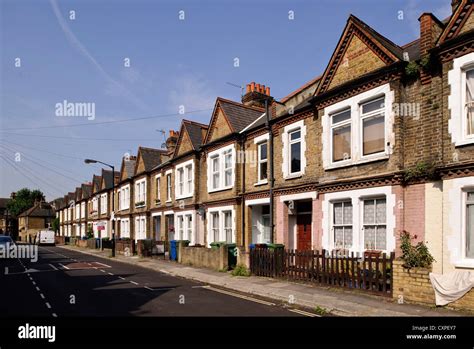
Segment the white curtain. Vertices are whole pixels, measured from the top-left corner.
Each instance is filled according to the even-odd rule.
[[[466,72],[466,98],[467,120],[467,134],[470,135],[474,134],[474,68]]]

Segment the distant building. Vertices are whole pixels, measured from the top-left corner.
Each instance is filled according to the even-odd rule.
[[[7,207],[8,202],[12,199],[8,198],[0,198],[0,234],[5,234],[8,230],[9,224],[9,220],[10,218],[8,214]]]
[[[38,231],[47,228],[51,226],[52,221],[55,217],[55,213],[52,207],[49,203],[45,202],[37,202],[34,206],[21,213],[18,217],[19,237],[21,241],[34,241],[35,238]]]

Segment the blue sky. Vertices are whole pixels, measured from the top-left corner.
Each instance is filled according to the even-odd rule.
[[[273,97],[281,98],[323,72],[345,25],[348,15],[352,13],[397,44],[401,45],[418,38],[418,16],[423,12],[432,12],[442,19],[450,14],[450,0],[339,0],[301,1],[295,0],[257,1],[234,1],[70,0],[0,0],[1,8],[0,33],[1,56],[0,115],[0,196],[5,197],[22,187],[40,188],[50,200],[73,190],[82,181],[90,181],[93,173],[100,173],[100,167],[83,164],[82,158],[93,157],[118,166],[124,153],[135,154],[139,145],[159,148],[165,139],[158,130],[178,129],[182,117],[207,123],[216,97],[240,100],[240,90],[226,82],[242,86],[252,81],[270,86]],[[95,103],[95,120],[89,120],[84,116],[57,116],[55,105],[64,101]],[[156,118],[117,123],[99,124],[106,121],[152,117]],[[186,115],[177,114],[181,105],[185,107]],[[185,20],[179,20],[179,10],[184,10]],[[21,67],[15,67],[16,58],[21,58]],[[294,11],[294,21],[288,18],[289,11]],[[126,58],[130,59],[130,67],[123,66]],[[70,11],[75,11],[75,20],[70,20]],[[234,58],[239,58],[239,67],[234,67]]]

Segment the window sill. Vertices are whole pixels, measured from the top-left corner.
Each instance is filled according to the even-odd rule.
[[[168,204],[172,203],[172,200],[168,200],[164,203]]]
[[[390,156],[386,154],[382,154],[384,155],[379,155],[377,156],[364,158],[356,161],[344,162],[329,165],[324,167],[324,170],[329,170],[348,167],[356,165],[360,165],[372,162],[374,162],[382,160],[388,160]]]
[[[192,198],[194,196],[191,194],[187,195],[179,196],[180,197],[176,196],[175,199],[175,200],[179,200],[188,198]]]
[[[260,186],[268,184],[268,180],[264,180],[266,181],[260,181],[255,183],[254,186]]]
[[[467,259],[465,260],[461,260],[454,263],[454,266],[457,268],[461,268],[474,269],[474,259]]]
[[[210,189],[209,188],[208,193],[213,193],[222,191],[229,190],[233,188],[233,186],[229,186],[229,187],[218,188],[214,189]]]
[[[455,142],[455,147],[460,147],[468,145],[474,145],[474,138],[466,138]]]
[[[301,172],[297,173],[295,173],[288,175],[284,177],[285,180],[289,180],[293,179],[300,178],[303,176],[303,173]]]

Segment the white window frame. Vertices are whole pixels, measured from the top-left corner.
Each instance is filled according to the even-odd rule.
[[[258,168],[257,173],[258,176],[257,181],[258,184],[263,184],[268,183],[268,169],[269,171],[268,164],[268,158],[269,154],[268,149],[268,142],[265,141],[258,144],[257,145],[257,164]],[[265,162],[267,165],[267,174],[266,178],[261,178],[262,176],[261,167]],[[262,160],[261,153],[261,147],[264,147],[262,146],[266,146],[267,150],[267,155],[266,159]]]
[[[172,170],[170,170],[165,173],[166,181],[166,189],[167,187],[166,194],[166,202],[171,202],[172,200]]]
[[[450,94],[448,98],[448,107],[450,110],[450,118],[448,122],[448,129],[455,147],[474,144],[474,135],[467,135],[467,118],[465,114],[466,96],[466,71],[469,70],[474,69],[474,52],[457,58],[453,60],[453,69],[448,72],[448,82],[450,86]]]
[[[106,214],[107,212],[107,193],[104,193],[100,195],[100,214]]]
[[[135,206],[138,207],[145,207],[146,205],[146,200],[147,196],[146,194],[147,188],[146,181],[146,177],[139,180],[135,181],[135,205],[140,202],[144,202],[144,204],[143,205]]]
[[[303,119],[292,124],[285,126],[282,135],[282,141],[283,145],[282,150],[282,170],[284,179],[289,179],[296,178],[300,177],[305,174],[306,164],[306,132],[307,134],[306,126]],[[301,158],[300,171],[291,173],[291,157],[290,134],[300,129],[300,135],[301,145],[300,149],[301,153]]]
[[[141,240],[142,239],[146,239],[146,216],[142,215],[135,217],[135,241]]]
[[[386,251],[386,247],[385,249],[379,249],[377,246],[377,231],[379,227],[380,226],[384,226],[386,231],[387,231],[387,213],[389,212],[386,212],[386,217],[385,222],[381,223],[380,222],[376,222],[376,215],[377,211],[376,210],[377,200],[379,200],[384,199],[387,205],[387,199],[383,196],[376,197],[378,196],[375,197],[363,198],[361,200],[361,209],[362,215],[361,222],[363,234],[363,242],[364,246],[363,246],[365,250],[379,250]],[[365,200],[366,201],[374,201],[374,222],[371,224],[367,223],[367,225],[364,221]],[[366,226],[374,226],[375,228],[375,240],[376,246],[373,247],[375,248],[368,248],[365,244],[365,231]],[[387,241],[386,244],[387,246]]]
[[[231,235],[232,241],[227,243],[236,243],[236,217],[235,210],[234,206],[230,205],[231,206],[225,206],[219,207],[209,208],[207,213],[209,218],[208,223],[208,228],[207,235],[208,233],[207,243],[209,247],[212,242],[216,242],[213,235],[214,231],[213,225],[214,221],[213,214],[215,214],[218,218],[218,229],[219,241],[226,241],[225,222],[225,212],[230,212],[231,216],[231,228],[232,230]]]
[[[236,156],[235,144],[230,144],[230,145],[223,147],[208,153],[207,158],[207,183],[208,193],[234,188],[235,180]],[[225,183],[225,177],[226,171],[231,171],[230,182],[227,186]],[[230,154],[231,158],[230,167],[226,168],[225,157],[226,154]],[[218,159],[218,172],[213,172],[213,159]],[[219,173],[218,185],[214,187],[213,175]]]
[[[474,187],[465,187],[462,191],[462,229],[461,244],[462,242],[461,251],[462,261],[467,261],[474,264],[474,257],[467,257],[467,225],[468,221],[467,216],[467,209],[468,205],[474,204],[474,201],[468,201],[468,193],[474,193]]]
[[[323,217],[329,217],[329,220],[323,220],[322,244],[324,249],[332,250],[336,248],[334,245],[332,237],[333,236],[332,225],[333,218],[332,203],[339,201],[351,201],[353,209],[352,214],[353,237],[352,248],[349,249],[350,252],[358,253],[363,253],[365,249],[363,230],[363,200],[373,198],[381,198],[385,197],[386,201],[386,250],[382,250],[387,254],[395,250],[396,246],[396,241],[395,237],[396,231],[396,217],[395,213],[396,205],[396,196],[392,191],[392,186],[384,186],[371,188],[357,189],[349,191],[341,192],[326,193],[323,198],[322,209]]]
[[[156,188],[155,193],[155,201],[159,203],[157,204],[161,204],[161,174],[159,174],[155,176],[155,184]]]
[[[196,243],[195,228],[195,211],[180,211],[175,214],[175,220],[176,224],[175,235],[176,239],[182,239],[190,241],[190,245],[194,245]],[[189,224],[191,221],[191,225]]]
[[[378,110],[366,113],[362,113],[362,105],[379,100],[383,98],[385,104],[385,96],[380,96],[364,101],[359,104],[360,122],[359,133],[360,131],[359,137],[360,145],[359,143],[360,151],[360,156],[362,160],[368,159],[385,154],[387,141],[386,142],[387,136],[387,129],[385,126],[386,119],[385,116],[385,108],[379,108]],[[363,146],[364,139],[363,138],[363,124],[364,120],[372,118],[380,113],[384,119],[384,149],[378,152],[366,155],[364,155]]]
[[[81,201],[81,213],[80,217],[83,218],[87,217],[86,216],[85,212],[86,213],[85,207],[86,209],[86,204],[84,200],[82,203]]]
[[[175,167],[175,195],[176,199],[188,198],[193,196],[194,188],[194,161],[192,158],[191,160],[184,162],[180,164]]]
[[[120,237],[123,238],[130,238],[130,221],[127,217],[126,219],[121,219],[120,222]]]
[[[352,126],[352,122],[351,118],[348,118],[350,119],[339,122],[332,124],[333,117],[348,110],[350,110],[351,109],[346,107],[342,109],[337,111],[332,112],[329,116],[330,120],[329,122],[330,124],[330,150],[331,154],[330,155],[331,163],[343,164],[351,161],[352,153],[352,133],[353,131]],[[340,128],[345,127],[350,125],[351,142],[350,146],[351,152],[350,156],[346,159],[344,160],[334,161],[334,152],[333,150],[334,144],[333,140],[334,136],[334,130]]]
[[[388,83],[326,107],[324,110],[322,121],[323,130],[322,135],[322,147],[323,165],[324,169],[328,169],[337,168],[365,163],[384,159],[388,159],[395,144],[395,135],[393,130],[394,118],[393,104],[394,98],[394,93],[390,88],[390,84]],[[384,144],[384,151],[363,156],[362,139],[361,105],[385,95],[384,106],[384,133],[385,137]],[[351,109],[351,155],[350,159],[333,162],[333,149],[331,115],[349,108]]]
[[[341,199],[343,200],[336,200],[331,203],[331,216],[330,216],[332,240],[332,246],[336,249],[340,248],[343,249],[351,250],[354,245],[354,208],[351,200],[347,200]],[[342,204],[342,211],[343,223],[339,224],[334,223],[334,209],[336,204]],[[344,206],[350,203],[351,204],[352,214],[352,221],[348,224],[344,223]],[[346,247],[344,244],[345,232],[345,228],[350,226],[352,230],[352,240],[351,247]],[[343,237],[342,246],[337,246],[335,239],[336,239],[335,228],[340,228],[343,227]]]
[[[80,204],[76,204],[75,207],[75,219],[80,219],[81,215],[80,206]]]
[[[121,186],[119,190],[121,193],[120,195],[119,210],[125,210],[130,208],[130,184],[126,184],[128,185]]]

